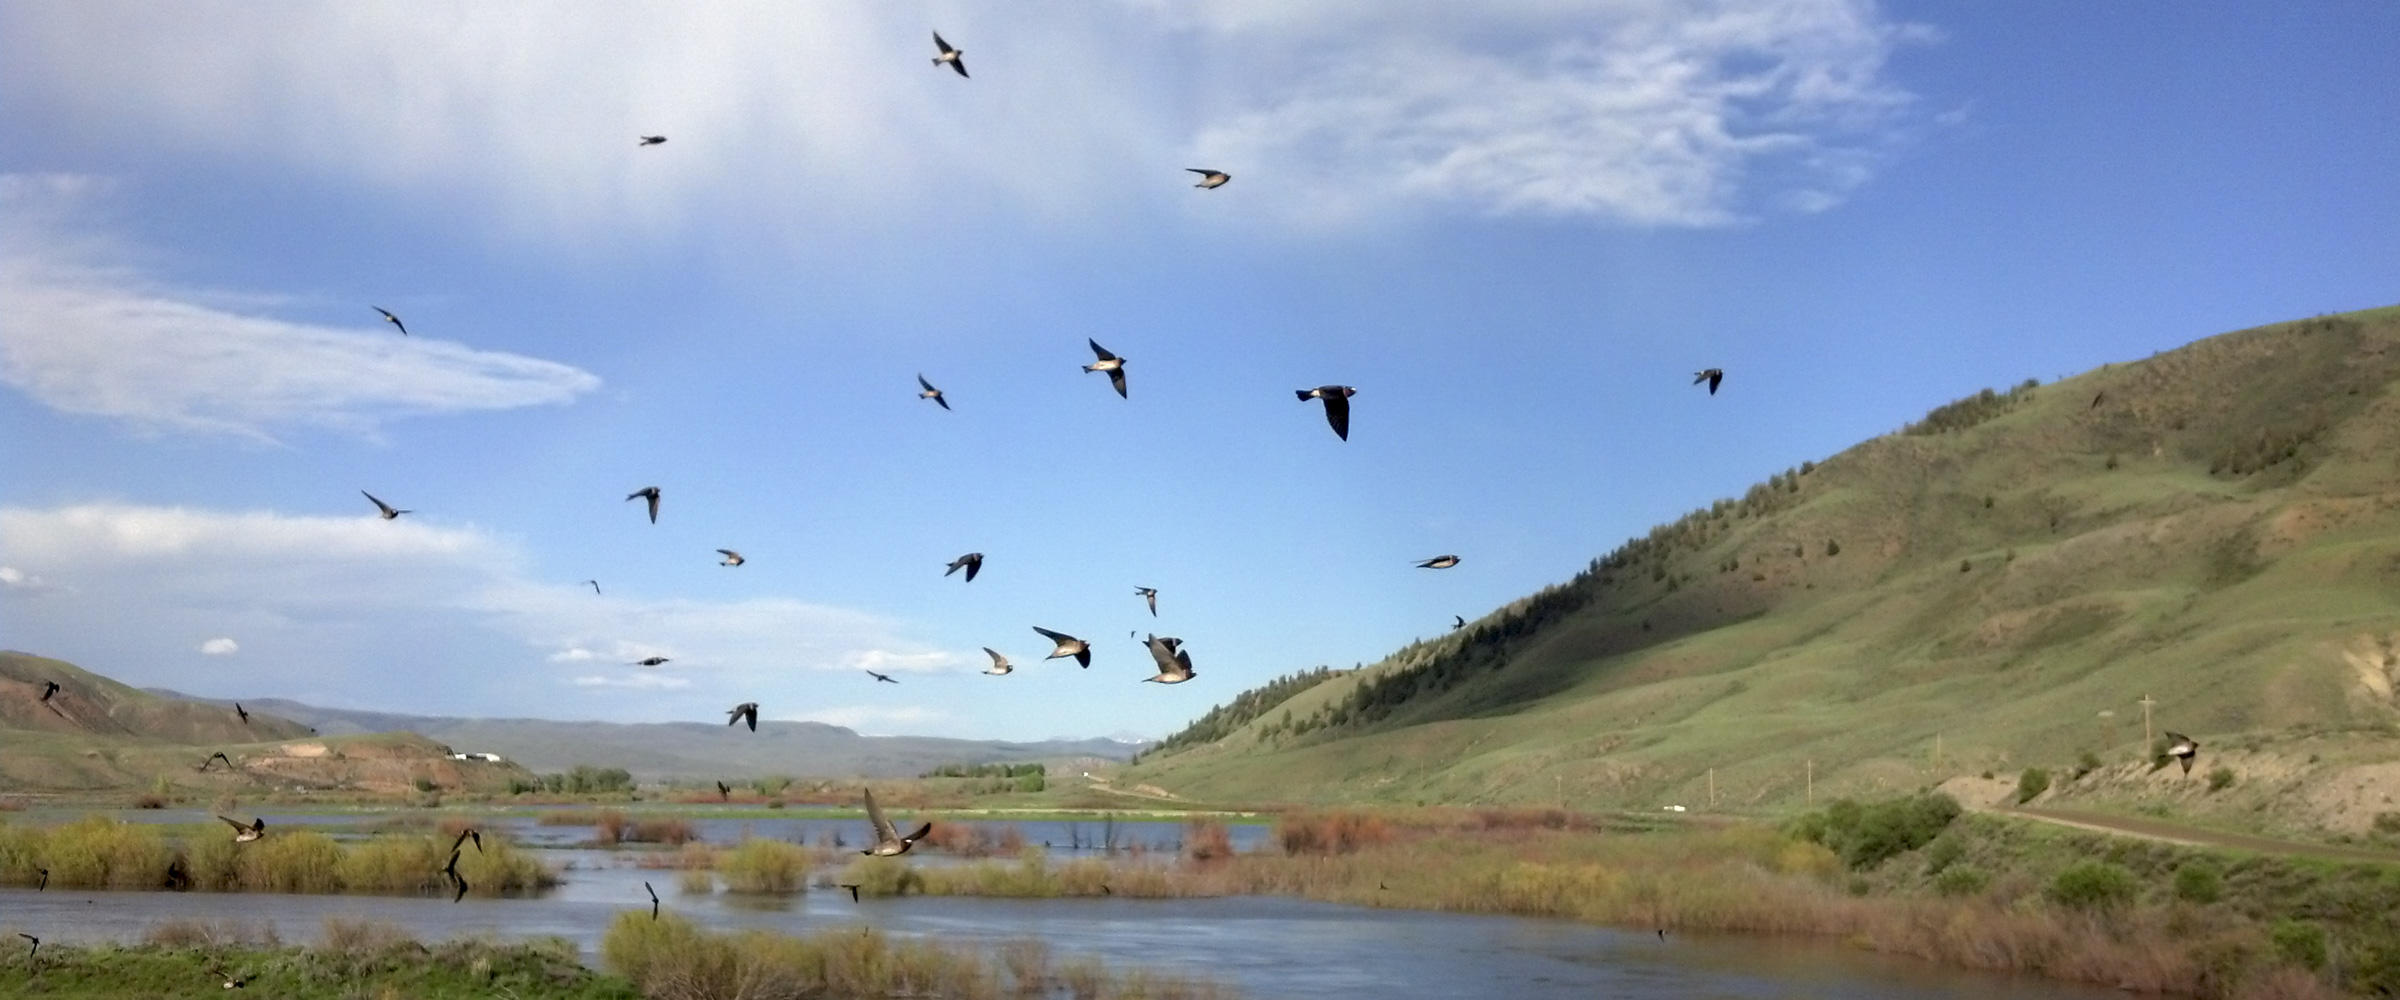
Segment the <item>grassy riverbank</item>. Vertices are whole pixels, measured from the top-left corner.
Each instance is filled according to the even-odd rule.
[[[83,946],[46,942],[35,955],[22,948],[0,949],[0,998],[30,997],[153,1000],[226,996],[229,982],[239,976],[245,995],[301,1000],[349,1000],[405,997],[414,1000],[485,1000],[492,997],[536,996],[558,1000],[636,1000],[643,996],[630,981],[583,968],[573,945],[555,939],[503,944],[466,939],[427,945],[387,925],[332,919],[318,944],[305,947],[285,946],[270,933],[237,924],[167,923],[153,928],[143,944]]]
[[[279,831],[252,843],[234,844],[228,828],[171,827],[92,817],[54,827],[0,823],[0,885],[38,886],[47,868],[49,887],[67,889],[177,889],[229,892],[257,892],[418,894],[448,891],[444,870],[453,838],[442,833],[385,835],[354,843],[340,842],[312,830]],[[460,857],[457,868],[476,896],[497,896],[552,886],[558,883],[556,872],[498,835],[485,835],[480,852],[471,845]]]

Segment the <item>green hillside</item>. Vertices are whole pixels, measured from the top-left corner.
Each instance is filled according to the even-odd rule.
[[[11,651],[0,651],[0,792],[74,793],[142,789],[234,795],[314,789],[406,794],[424,782],[439,788],[501,788],[527,773],[513,764],[452,761],[437,743],[411,733],[320,738],[306,725],[253,710],[246,722],[233,708],[161,696],[136,689],[64,662]],[[41,697],[50,682],[60,686],[48,699]],[[231,762],[208,762],[219,751]]]
[[[1865,794],[2038,765],[2058,771],[2051,794],[2248,825],[2364,832],[2378,812],[2400,812],[2400,637],[2400,306],[2235,332],[2055,383],[1981,394],[1935,410],[1919,423],[1793,470],[1630,541],[1571,580],[1361,669],[1251,693],[1142,758],[1122,779],[1214,801],[1565,802],[1586,807],[1706,807],[1712,771],[1718,809],[1776,808],[1814,794]],[[2205,742],[2201,771],[2151,770],[2141,717],[2146,694],[2157,723]],[[2207,772],[2233,767],[2233,786],[2210,793]]]

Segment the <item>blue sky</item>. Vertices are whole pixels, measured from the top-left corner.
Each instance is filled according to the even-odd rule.
[[[1839,0],[1115,3],[654,5],[0,5],[0,645],[62,657],[136,684],[404,711],[634,720],[714,718],[733,703],[877,731],[1003,737],[1165,733],[1239,690],[1291,669],[1365,661],[1563,578],[1631,534],[1984,387],[2063,375],[2266,321],[2400,302],[2399,9],[2387,4],[1867,4]],[[1200,678],[1162,689],[1128,628],[1185,637]],[[1357,385],[1351,441],[1337,441],[1295,387]],[[1129,400],[1082,372],[1087,336],[1128,358]],[[1092,669],[1045,663],[1035,624],[1094,640]],[[929,65],[933,28],[965,51],[972,80]],[[667,492],[656,527],[621,497],[653,483]],[[971,586],[940,571],[970,549],[990,560]],[[1022,668],[1007,679],[979,676],[988,644]],[[952,413],[914,397],[918,371],[949,392]],[[1190,166],[1230,170],[1226,188],[1193,190]],[[1730,373],[1715,399],[1687,384],[1709,365]],[[359,489],[420,513],[382,523]],[[397,311],[415,336],[401,340],[368,307]],[[1465,559],[1446,573],[1410,567],[1441,552]],[[1162,590],[1155,622],[1132,591]]]

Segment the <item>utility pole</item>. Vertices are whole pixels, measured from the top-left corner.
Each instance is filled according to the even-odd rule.
[[[2151,708],[2154,703],[2153,699],[2145,693],[2139,701],[2143,709],[2144,725],[2145,729],[2144,752],[2148,753],[2154,742],[2152,731]]]
[[[1807,760],[1805,773],[1806,801],[1809,806],[1813,807],[1813,758]]]
[[[1710,767],[1707,772],[1708,805],[1713,809],[1716,804],[1717,798],[1716,788],[1714,780],[1714,768]]]

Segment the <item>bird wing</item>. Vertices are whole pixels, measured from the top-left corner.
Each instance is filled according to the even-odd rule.
[[[1723,373],[1720,371],[1713,371],[1709,377],[1709,390],[1712,397],[1716,392],[1723,378]]]
[[[1213,174],[1215,171],[1205,168],[1184,168],[1189,172],[1200,174],[1205,177]]]
[[[660,494],[654,490],[648,493],[647,500],[648,515],[651,523],[655,523],[657,519],[660,505]]]
[[[972,582],[979,572],[982,560],[979,556],[968,560],[966,564],[965,582]]]
[[[1125,372],[1122,367],[1109,370],[1110,382],[1121,398],[1128,398]]]
[[[725,556],[735,558],[739,558],[739,554],[732,550],[722,549],[718,549],[717,552]]]
[[[938,31],[933,33],[933,38],[939,51],[945,54],[951,53],[957,51],[950,45],[939,35]]]
[[[384,502],[363,490],[361,494],[371,501],[380,511],[387,512],[395,510]]]
[[[1087,343],[1094,352],[1098,361],[1119,360],[1116,356],[1100,346],[1095,341],[1087,337]]]
[[[939,391],[926,380],[921,373],[916,376],[917,380],[924,391],[929,392],[938,392]]]
[[[951,67],[963,78],[971,78],[963,63],[963,59],[959,58],[954,58],[948,62]]]
[[[913,843],[924,839],[930,832],[932,825],[929,821],[923,823],[907,837],[903,838],[904,842]]]
[[[1038,633],[1059,643],[1074,641],[1074,637],[1069,635],[1036,626],[1034,630]]]
[[[1339,393],[1330,393],[1323,397],[1327,420],[1339,438],[1346,441],[1349,423],[1350,407],[1348,399]]]
[[[644,886],[654,903],[659,901],[654,889],[649,882],[645,881]]]
[[[1188,651],[1177,649],[1175,659],[1181,675],[1187,678],[1194,676],[1196,672],[1193,667]]]
[[[988,647],[983,647],[983,651],[992,659],[995,667],[1007,666],[1008,662],[1005,656]]]
[[[895,829],[880,809],[875,800],[870,789],[862,789],[865,809],[874,832],[880,842],[897,842],[899,838]]]
[[[1172,673],[1175,668],[1173,654],[1174,649],[1173,640],[1154,637],[1146,640],[1145,645],[1162,673]]]
[[[1088,646],[1073,655],[1081,667],[1088,669],[1091,661],[1091,652]]]
[[[1155,590],[1147,592],[1144,596],[1150,613],[1155,617],[1156,615],[1157,594]]]
[[[450,864],[454,870],[457,859],[458,853],[474,830],[471,828],[461,832],[454,842],[451,854],[452,855]]]
[[[250,826],[229,818],[219,815],[216,817],[238,831],[247,831],[251,829]]]

